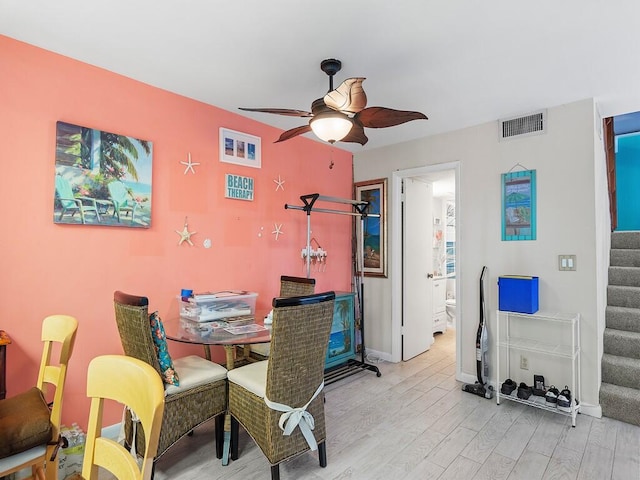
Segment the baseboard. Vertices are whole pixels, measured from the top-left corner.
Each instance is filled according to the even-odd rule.
[[[383,352],[380,352],[367,348],[365,358],[365,362],[370,363],[375,363],[379,361],[383,361],[392,362],[391,354]]]
[[[600,405],[592,405],[581,403],[580,404],[580,413],[583,414],[597,418],[602,418],[602,409]]]

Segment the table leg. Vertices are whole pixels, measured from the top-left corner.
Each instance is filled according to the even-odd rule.
[[[225,415],[224,428],[224,437],[223,448],[222,465],[224,466],[228,465],[229,461],[229,457],[231,448],[231,417],[228,411]],[[234,355],[235,347],[231,345],[224,345],[226,357],[227,370],[233,369],[235,364],[235,357]]]

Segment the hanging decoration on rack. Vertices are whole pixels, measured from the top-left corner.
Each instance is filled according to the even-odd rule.
[[[189,232],[188,228],[187,217],[185,217],[185,220],[183,230],[181,231],[176,230],[176,234],[180,235],[180,239],[177,245],[181,245],[183,242],[187,242],[189,245],[193,246],[193,242],[191,240],[191,236],[197,233],[198,232]]]
[[[275,224],[274,222],[274,231],[272,231],[272,234],[275,234],[275,240],[277,241],[279,236],[284,234],[281,229],[282,229],[282,224]]]
[[[189,151],[188,156],[188,160],[187,162],[181,161],[180,163],[186,166],[185,170],[183,174],[186,175],[188,171],[190,171],[194,174],[196,173],[193,167],[201,164],[198,162],[192,162],[191,155]]]
[[[302,248],[301,255],[303,262],[303,266],[306,270],[307,258],[309,256],[311,267],[315,272],[322,272],[326,271],[327,259],[327,251],[323,249],[315,238],[311,238],[309,245]],[[311,244],[315,242],[316,248],[315,250]]]
[[[279,174],[277,181],[276,179],[272,180],[276,183],[276,190],[275,188],[276,193],[279,189],[282,189],[284,192],[284,186],[285,180],[281,179],[281,177]]]

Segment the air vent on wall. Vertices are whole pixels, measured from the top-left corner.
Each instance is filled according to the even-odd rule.
[[[500,131],[500,141],[517,137],[541,134],[545,133],[546,129],[546,111],[541,111],[526,115],[499,121]]]

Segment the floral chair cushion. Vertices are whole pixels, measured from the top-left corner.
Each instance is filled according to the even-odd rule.
[[[157,312],[153,312],[149,317],[152,334],[160,368],[162,373],[162,377],[165,384],[178,386],[180,385],[178,375],[174,368],[173,362],[169,353],[166,340],[166,336],[163,324]]]

